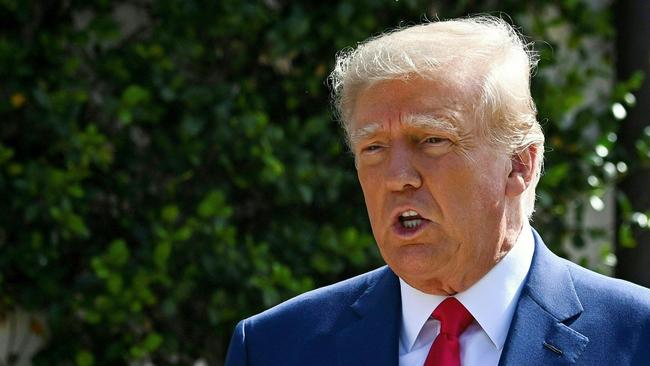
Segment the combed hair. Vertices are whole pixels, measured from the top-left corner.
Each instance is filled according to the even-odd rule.
[[[534,145],[538,152],[538,164],[535,168],[535,176],[531,185],[525,194],[523,206],[525,214],[530,217],[534,211],[535,189],[541,173],[544,148],[544,135],[536,116],[537,112],[530,93],[530,78],[538,59],[530,44],[525,42],[522,36],[505,21],[494,16],[478,16],[454,20],[430,22],[388,32],[361,43],[355,48],[345,49],[337,54],[335,67],[329,78],[336,114],[344,129],[350,145],[350,134],[349,127],[357,93],[377,82],[389,80],[406,80],[417,77],[457,85],[469,86],[476,91],[472,104],[479,133],[484,136],[489,144],[507,154],[517,154]]]

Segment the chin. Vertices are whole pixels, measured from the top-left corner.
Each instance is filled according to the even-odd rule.
[[[454,259],[447,251],[441,249],[446,248],[431,244],[413,243],[415,244],[405,244],[397,246],[393,246],[388,252],[380,249],[381,254],[385,261],[395,274],[401,278],[413,287],[421,291],[432,294],[447,295],[455,293],[460,284],[452,278],[445,278],[439,275],[452,272],[456,275],[462,275],[455,270]]]
[[[410,250],[410,253],[401,253],[398,255],[390,256],[390,258],[384,257],[385,261],[397,275],[406,280],[411,279],[415,281],[422,281],[430,278],[433,276],[437,269],[439,270],[441,263],[437,260],[426,255],[425,256],[419,255],[413,252],[418,250]]]

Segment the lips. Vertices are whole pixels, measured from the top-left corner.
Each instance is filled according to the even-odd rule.
[[[427,225],[431,221],[424,217],[414,208],[402,208],[397,210],[394,215],[393,227],[396,234],[401,237],[411,237],[415,235]]]

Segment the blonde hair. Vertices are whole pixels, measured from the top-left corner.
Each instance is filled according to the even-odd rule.
[[[389,32],[361,43],[356,48],[343,50],[337,55],[335,68],[329,78],[337,115],[342,124],[349,142],[349,125],[356,96],[359,91],[379,81],[400,79],[405,80],[416,77],[473,86],[478,91],[476,99],[472,104],[480,132],[492,146],[507,154],[517,154],[534,145],[539,153],[533,181],[525,194],[523,206],[525,214],[529,217],[534,210],[535,189],[541,173],[544,147],[544,134],[536,117],[537,111],[530,93],[530,76],[537,63],[537,55],[517,32],[504,20],[489,15],[452,20],[431,22]]]

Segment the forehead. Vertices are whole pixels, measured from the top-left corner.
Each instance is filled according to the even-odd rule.
[[[371,124],[382,126],[389,122],[411,122],[425,116],[450,123],[463,130],[471,129],[473,107],[471,101],[476,96],[473,89],[456,82],[455,83],[418,78],[403,80],[389,80],[377,82],[358,92],[350,120],[350,130],[353,131]],[[418,124],[408,123],[412,126]]]

